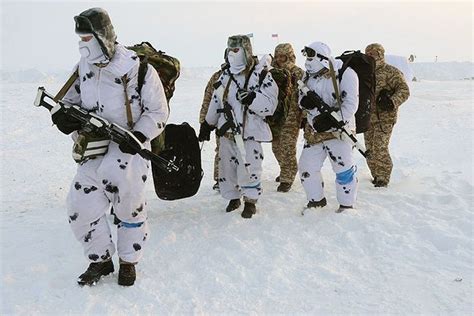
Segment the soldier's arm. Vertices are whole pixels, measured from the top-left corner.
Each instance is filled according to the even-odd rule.
[[[221,71],[218,71],[212,75],[206,86],[202,103],[201,109],[200,111],[199,122],[201,125],[204,121],[209,108],[209,106],[212,96],[214,89],[213,84],[218,80],[221,73]]]
[[[277,84],[272,77],[271,73],[268,72],[260,87],[258,91],[256,89],[256,96],[252,103],[249,106],[249,110],[262,117],[265,117],[273,114],[276,109],[278,102],[278,88]]]
[[[410,91],[402,72],[395,68],[393,68],[393,74],[389,78],[388,83],[390,88],[393,93],[391,99],[394,104],[397,108],[403,103],[407,100],[410,95]]]

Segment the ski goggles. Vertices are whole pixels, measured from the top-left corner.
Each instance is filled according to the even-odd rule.
[[[308,58],[312,58],[317,57],[321,59],[319,60],[328,60],[328,58],[318,53],[313,49],[305,46],[301,51],[303,55],[304,56]]]

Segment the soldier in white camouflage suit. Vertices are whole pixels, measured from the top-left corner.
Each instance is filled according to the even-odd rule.
[[[373,178],[373,183],[375,187],[387,187],[389,182],[393,166],[389,151],[389,144],[393,128],[397,120],[399,106],[407,100],[410,94],[408,86],[401,71],[385,62],[384,54],[385,50],[381,44],[375,43],[367,46],[365,53],[375,59],[376,63],[376,68],[375,72],[376,80],[376,106],[372,108],[371,112],[370,123],[371,127],[364,135],[365,143],[367,151],[367,163],[372,174]]]

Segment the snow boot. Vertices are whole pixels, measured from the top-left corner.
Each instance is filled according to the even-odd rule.
[[[136,275],[135,264],[122,261],[120,264],[118,280],[118,284],[124,286],[132,286],[134,283],[136,279]]]
[[[327,202],[326,198],[324,198],[319,201],[309,201],[307,205],[307,208],[316,208],[321,207],[321,208],[327,205]]]
[[[84,285],[95,285],[99,281],[101,277],[109,274],[114,272],[114,268],[112,260],[107,260],[109,261],[104,261],[96,263],[91,263],[85,272],[79,276],[77,281],[79,285],[83,286]]]
[[[348,206],[340,205],[338,209],[334,212],[339,213],[340,213],[348,209],[352,209],[353,208],[352,206]]]
[[[277,187],[277,191],[280,192],[288,192],[291,188],[292,184],[288,183],[281,182],[279,186]]]
[[[244,218],[251,218],[255,213],[256,215],[256,208],[255,203],[249,202],[245,202],[244,207],[244,209],[241,215]]]
[[[374,183],[373,181],[374,187],[386,187],[388,186],[388,182],[382,180],[374,179]]]
[[[230,199],[228,206],[226,208],[226,212],[231,212],[239,208],[241,204],[241,203],[240,199],[232,199],[231,201]]]

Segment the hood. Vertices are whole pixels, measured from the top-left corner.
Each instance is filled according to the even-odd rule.
[[[284,68],[290,70],[294,66],[296,61],[296,57],[292,45],[289,43],[283,43],[276,46],[274,52],[274,56],[279,55],[283,55],[287,57],[287,61],[282,65],[278,66],[276,64],[274,59],[272,65],[272,66],[280,68]]]
[[[370,53],[375,60],[376,64],[376,68],[378,68],[382,65],[385,64],[385,50],[383,46],[381,44],[377,43],[373,43],[373,44],[368,45],[365,50],[365,54]]]
[[[115,52],[116,35],[108,13],[104,9],[98,8],[91,8],[74,17],[75,23],[75,31],[78,35],[85,34],[93,34],[98,41],[104,54],[108,59],[112,59]]]

